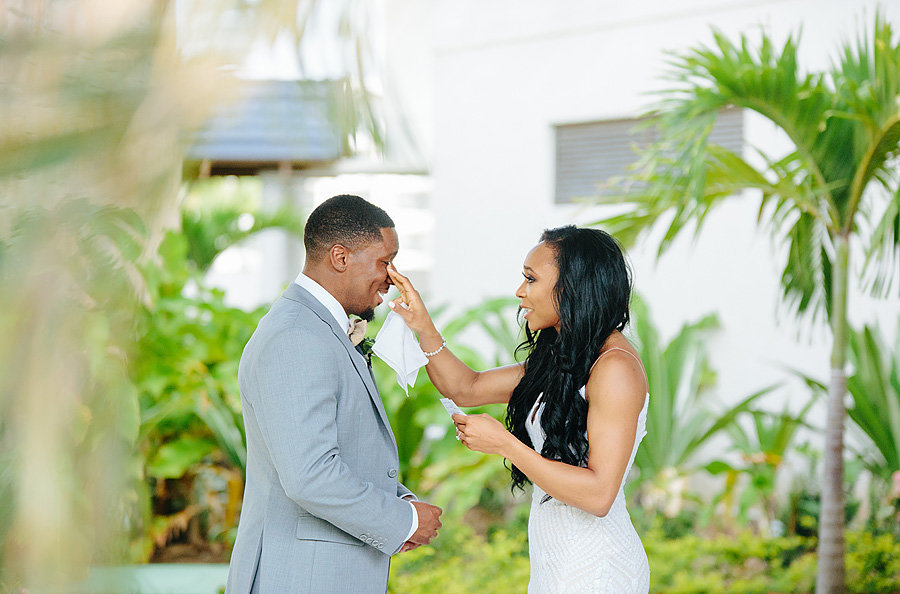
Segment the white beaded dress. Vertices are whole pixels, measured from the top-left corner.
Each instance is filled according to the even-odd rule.
[[[613,504],[606,516],[599,517],[551,498],[538,486],[534,486],[528,529],[531,573],[528,594],[625,593],[645,593],[649,591],[650,576],[648,560],[640,539],[632,524],[626,507],[624,486],[640,443],[646,432],[646,418],[649,399],[648,393],[638,419],[635,441],[623,479]],[[536,451],[541,452],[546,437],[540,425],[543,402],[539,397],[526,423],[526,428]],[[584,387],[579,391],[584,398]]]

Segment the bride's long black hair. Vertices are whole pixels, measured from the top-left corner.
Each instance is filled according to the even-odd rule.
[[[545,457],[576,466],[586,466],[589,452],[586,434],[587,403],[577,391],[587,383],[590,369],[612,331],[626,328],[630,317],[631,273],[616,239],[599,229],[581,228],[570,225],[544,231],[539,240],[555,251],[558,276],[553,295],[560,322],[560,330],[550,327],[533,333],[525,326],[526,338],[516,351],[528,352],[524,365],[524,376],[514,390],[507,407],[506,426],[519,440],[533,447],[525,427],[526,420],[538,396],[543,393],[544,409],[542,413],[541,424],[547,436],[541,454]],[[512,488],[522,488],[530,481],[522,471],[511,465]]]

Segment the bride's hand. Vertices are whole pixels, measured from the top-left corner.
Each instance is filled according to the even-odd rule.
[[[461,415],[457,414],[452,417],[457,429],[457,434],[461,442],[472,450],[490,454],[497,454],[505,457],[512,442],[515,438],[500,422],[490,415],[486,414],[468,415]]]
[[[438,334],[433,322],[421,297],[408,278],[399,273],[390,263],[387,268],[388,274],[400,293],[400,297],[396,298],[388,304],[391,309],[403,318],[409,328],[418,334],[421,341],[423,335]]]

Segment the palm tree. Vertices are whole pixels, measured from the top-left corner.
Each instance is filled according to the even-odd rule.
[[[626,212],[599,222],[628,243],[666,215],[671,218],[658,250],[661,254],[678,234],[693,224],[698,232],[712,209],[747,188],[762,192],[758,221],[789,247],[781,278],[784,299],[797,316],[827,314],[833,337],[818,555],[817,592],[840,591],[844,586],[843,495],[843,433],[848,343],[847,301],[851,245],[863,247],[866,257],[861,280],[867,290],[883,297],[892,287],[900,251],[900,185],[893,160],[900,152],[900,46],[889,23],[876,14],[874,31],[844,45],[829,71],[804,74],[797,61],[798,35],[791,35],[780,48],[763,32],[758,49],[744,34],[736,44],[715,30],[712,46],[701,46],[672,57],[668,79],[672,86],[661,94],[662,100],[649,115],[661,138],[648,150],[616,195],[600,197],[599,202],[626,204]],[[707,141],[719,111],[728,107],[753,110],[784,131],[793,146],[787,155],[775,157],[758,150],[764,165],[757,166],[735,153]]]

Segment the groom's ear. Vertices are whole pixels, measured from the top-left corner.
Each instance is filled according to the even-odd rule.
[[[346,271],[348,264],[349,254],[349,250],[347,247],[340,244],[336,244],[331,247],[329,254],[330,264],[334,269],[340,272]]]

